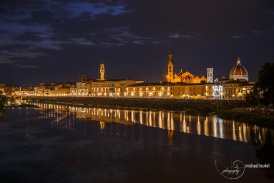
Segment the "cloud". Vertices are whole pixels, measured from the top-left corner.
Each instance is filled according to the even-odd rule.
[[[13,64],[17,67],[28,69],[35,69],[41,67],[36,65],[31,65],[19,64]]]
[[[239,39],[244,37],[241,35],[236,35],[234,36],[230,36],[234,39]]]
[[[175,34],[172,34],[168,37],[173,38],[183,38],[190,39],[194,37],[190,35],[182,35],[178,33],[173,33]]]
[[[165,63],[166,54],[161,51],[167,49],[171,44],[174,48],[175,57],[194,61],[184,63],[186,68],[195,61],[203,60],[198,65],[214,62],[210,55],[215,55],[217,60],[224,59],[226,52],[230,52],[228,57],[232,55],[233,50],[241,51],[247,54],[263,54],[269,60],[273,52],[266,53],[273,45],[274,18],[273,14],[274,6],[271,0],[252,1],[248,0],[231,0],[227,1],[213,0],[209,1],[199,0],[186,1],[182,0],[156,1],[138,0],[57,0],[44,0],[10,1],[6,0],[0,2],[0,62],[16,66],[18,70],[23,67],[38,68],[35,66],[48,67],[48,62],[54,63],[56,68],[61,67],[64,71],[64,64],[72,72],[81,73],[83,67],[75,68],[75,61],[81,57],[79,62],[88,63],[91,69],[97,61],[89,62],[91,56],[95,61],[106,57],[120,67],[121,63],[130,59],[144,63],[138,65],[150,64],[158,67],[162,58]],[[249,51],[260,45],[261,52]],[[56,73],[52,72],[52,76],[60,74],[60,69],[56,69]],[[221,56],[217,59],[216,52]],[[48,73],[44,73],[45,77],[48,78]],[[117,73],[122,73],[116,69]]]
[[[14,52],[5,50],[1,50],[0,53],[2,55],[4,55],[14,57],[29,57],[31,58],[39,56],[43,56],[46,54],[37,52],[29,51],[20,51],[22,52],[18,51]]]
[[[124,44],[123,45],[128,43],[139,44],[145,44],[145,42],[151,42],[151,38],[139,36],[133,34],[128,27],[114,27],[116,28],[104,30],[104,31],[111,36],[109,37],[115,40],[120,44]]]
[[[79,45],[85,45],[83,46],[92,45],[96,44],[84,38],[72,38],[69,40],[73,43],[75,43]]]
[[[256,34],[260,34],[266,32],[262,30],[253,30],[252,33]]]
[[[117,5],[109,6],[103,3],[96,3],[80,2],[71,2],[73,3],[68,3],[68,10],[75,16],[77,16],[84,12],[89,12],[93,17],[99,14],[104,14],[117,15],[123,13],[124,13],[124,5],[121,4]]]
[[[1,50],[0,53],[0,64],[10,64],[19,66],[18,65],[18,63],[27,62],[32,62],[33,60],[34,59],[42,56],[46,56],[46,54],[41,52],[28,51],[22,50],[13,51]],[[20,63],[19,65],[22,66]]]

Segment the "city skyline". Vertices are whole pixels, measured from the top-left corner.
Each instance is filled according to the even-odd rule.
[[[274,3],[269,0],[222,1],[214,0],[207,2],[201,0],[189,1],[172,0],[167,2],[139,1],[100,1],[96,0],[86,1],[61,1],[45,0],[39,1],[29,0],[24,2],[18,1],[1,1],[0,5],[0,83],[28,86],[51,81],[61,82],[76,81],[80,75],[88,75],[95,79],[99,79],[99,64],[104,61],[106,69],[106,78],[124,78],[128,77],[139,80],[150,81],[165,81],[169,47],[172,47],[175,70],[189,71],[198,76],[206,76],[206,68],[214,68],[214,79],[223,76],[228,76],[231,69],[237,63],[237,57],[241,58],[242,65],[247,69],[250,81],[255,81],[259,68],[266,62],[274,62]]]

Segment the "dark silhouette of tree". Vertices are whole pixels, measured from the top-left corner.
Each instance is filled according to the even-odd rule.
[[[274,62],[272,63],[266,62],[261,68],[258,73],[258,80],[254,86],[254,88],[253,92],[249,95],[248,95],[246,99],[249,101],[251,100],[255,100],[252,102],[257,103],[266,106],[272,105],[273,107],[274,101]]]
[[[254,92],[250,92],[252,93],[247,94],[245,98],[246,99],[246,103],[249,105],[254,106],[258,106],[259,104],[260,99],[258,95],[257,94],[256,96]]]
[[[6,104],[7,100],[6,96],[2,95],[2,91],[0,94],[0,110],[3,109],[5,104]]]

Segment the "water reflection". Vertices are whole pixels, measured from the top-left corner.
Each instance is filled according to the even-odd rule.
[[[3,120],[5,114],[4,110],[1,110],[0,108],[0,121]]]
[[[61,105],[40,103],[32,103],[35,105],[39,106],[42,114],[41,118],[51,119],[53,126],[58,126],[58,124],[62,123],[61,127],[72,130],[76,119],[100,121],[101,131],[105,128],[106,123],[110,122],[121,123],[127,125],[139,124],[173,131],[181,131],[181,132],[215,137],[225,139],[230,139],[235,141],[248,142],[253,142],[256,144],[265,144],[268,140],[272,145],[274,141],[274,133],[272,129],[257,126],[228,120],[224,120],[215,116],[194,116],[188,115],[182,112],[162,111],[153,111],[135,110],[117,109],[95,108],[78,107]]]

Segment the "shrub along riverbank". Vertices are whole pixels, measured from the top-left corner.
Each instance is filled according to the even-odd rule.
[[[272,128],[274,128],[274,116],[272,115],[261,114],[245,111],[226,110],[219,110],[217,113],[217,115],[221,118],[225,119],[234,120],[238,122],[242,122],[259,125],[262,126]]]

